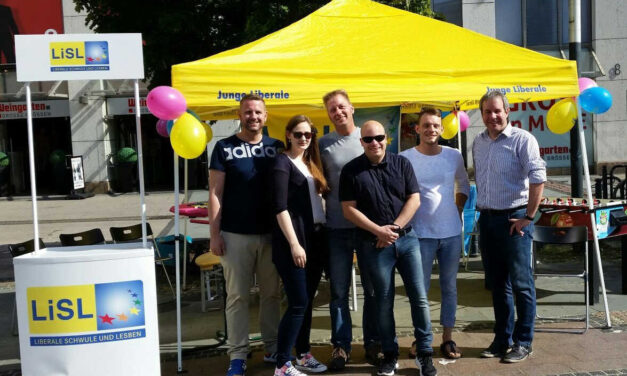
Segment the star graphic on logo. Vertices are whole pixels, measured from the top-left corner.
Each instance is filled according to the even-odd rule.
[[[113,325],[113,320],[116,319],[107,315],[109,314],[105,314],[105,316],[97,316],[100,317],[102,319],[102,323],[108,323],[112,325]]]
[[[120,321],[127,321],[128,319],[128,317],[123,313],[121,314],[116,314],[116,315]]]
[[[134,307],[130,309],[130,313],[136,315],[138,315],[140,311],[140,310]]]
[[[136,293],[131,294],[132,297],[138,297],[138,294]]]
[[[132,302],[136,305],[141,305],[141,301],[137,299]]]

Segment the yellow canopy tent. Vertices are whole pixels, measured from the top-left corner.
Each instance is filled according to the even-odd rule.
[[[579,94],[575,62],[555,58],[506,43],[448,23],[432,19],[367,0],[333,0],[325,6],[287,27],[248,44],[196,61],[179,64],[172,67],[172,84],[185,95],[189,107],[205,120],[235,118],[239,98],[246,93],[258,93],[265,98],[270,114],[286,116],[322,107],[322,94],[338,88],[347,89],[354,107],[372,107],[401,105],[404,112],[415,112],[423,104],[434,105],[443,109],[452,109],[456,104],[462,109],[476,108],[480,97],[489,89],[504,90],[512,103],[575,96]]]

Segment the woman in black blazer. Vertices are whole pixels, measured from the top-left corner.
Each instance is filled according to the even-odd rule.
[[[276,157],[272,174],[274,207],[277,221],[273,233],[273,261],[282,280],[288,301],[288,307],[279,325],[275,376],[294,375],[303,375],[300,371],[319,373],[326,371],[327,367],[319,362],[311,355],[309,342],[312,316],[312,302],[319,283],[326,260],[326,244],[323,228],[325,218],[321,195],[329,190],[323,174],[316,137],[316,131],[310,119],[302,114],[291,118],[286,127],[286,150]],[[297,358],[294,366],[290,359],[291,348],[295,346]]]

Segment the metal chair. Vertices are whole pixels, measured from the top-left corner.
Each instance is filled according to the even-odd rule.
[[[589,316],[588,275],[589,271],[588,258],[588,232],[586,226],[564,227],[540,226],[535,226],[534,233],[533,261],[534,277],[559,277],[580,278],[584,280],[584,285],[583,294],[585,298],[585,316],[576,318],[566,317],[542,317],[536,314],[536,318],[571,321],[585,321],[585,328],[577,333],[582,334],[586,332],[589,326]],[[537,273],[539,263],[538,258],[538,246],[545,244],[570,245],[574,246],[583,244],[584,248],[584,270],[573,274],[569,274],[557,272],[549,272]],[[543,331],[564,332],[565,330],[542,328],[537,328],[536,331]]]
[[[12,244],[8,245],[9,252],[13,258],[27,254],[33,252],[35,248],[34,238],[25,242],[20,243],[16,244]],[[16,305],[16,301],[14,299],[14,306],[12,312],[12,322],[11,326],[13,336],[18,334]],[[44,243],[40,237],[39,242],[39,248],[41,249],[46,247]]]
[[[82,232],[76,233],[60,234],[59,237],[62,246],[74,246],[89,245],[104,244],[105,240],[102,232],[99,228],[95,228]]]
[[[109,230],[114,243],[135,241],[142,238],[142,223],[124,227],[110,227]],[[156,253],[155,260],[155,265],[161,265],[162,268],[174,297],[176,296],[173,286],[166,268],[164,262],[173,258],[171,257],[163,257],[154,238],[150,224],[146,222],[146,230],[147,236],[153,244]]]

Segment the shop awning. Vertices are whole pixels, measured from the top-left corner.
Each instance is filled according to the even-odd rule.
[[[504,90],[512,103],[574,96],[579,95],[575,62],[559,59],[506,43],[454,25],[366,0],[334,0],[315,12],[287,27],[248,44],[196,61],[179,64],[172,67],[172,84],[185,95],[189,107],[205,119],[235,118],[239,97],[250,92],[264,95],[270,113],[285,112],[294,113],[322,106],[322,94],[338,88],[346,89],[355,107],[367,107],[401,105],[405,112],[414,112],[423,104],[431,104],[447,110],[456,104],[462,109],[476,108],[480,97],[488,90]]]

